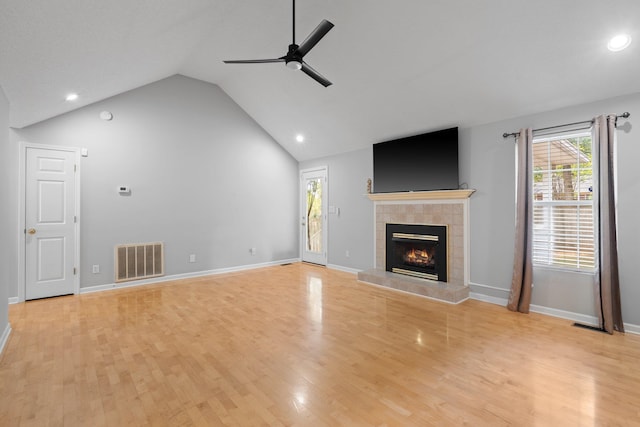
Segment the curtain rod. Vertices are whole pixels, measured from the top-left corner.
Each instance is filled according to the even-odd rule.
[[[585,124],[593,124],[594,119],[589,120],[560,125],[552,126],[538,129],[534,129],[533,132],[548,130],[565,127],[570,126]],[[508,133],[503,133],[503,138],[508,138],[506,137],[512,136],[517,138],[520,134],[520,132],[516,132]],[[616,118],[626,118],[630,117],[630,112],[625,112],[616,116]]]

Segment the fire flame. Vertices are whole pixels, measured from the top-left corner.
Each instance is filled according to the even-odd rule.
[[[405,255],[410,259],[423,259],[427,260],[429,259],[429,255],[426,250],[420,250],[412,249]]]
[[[404,254],[404,261],[410,264],[421,266],[428,266],[431,262],[431,256],[429,252],[425,249],[417,249],[413,248]]]

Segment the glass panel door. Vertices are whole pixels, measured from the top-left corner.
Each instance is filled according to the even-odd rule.
[[[302,227],[302,231],[301,240],[303,244],[302,251],[302,260],[309,262],[326,265],[327,261],[326,252],[326,197],[327,177],[326,168],[321,169],[302,171],[301,191],[302,201],[301,223]]]
[[[323,227],[322,220],[322,178],[313,178],[306,181],[306,250],[315,253],[321,253],[323,249],[322,232]]]

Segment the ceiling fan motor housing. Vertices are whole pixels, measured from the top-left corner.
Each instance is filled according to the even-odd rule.
[[[287,67],[291,69],[298,70],[302,69],[302,56],[297,52],[299,47],[297,44],[290,44],[289,47],[288,52],[284,59]]]

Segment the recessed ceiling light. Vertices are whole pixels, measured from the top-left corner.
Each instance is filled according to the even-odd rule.
[[[78,99],[78,94],[76,93],[70,93],[66,96],[65,100],[68,101],[74,101]]]
[[[296,135],[296,138],[295,138],[298,143],[300,143],[304,142],[305,139],[303,135],[301,134]]]
[[[607,46],[609,50],[615,52],[620,51],[626,48],[630,45],[631,41],[631,37],[626,34],[619,34],[609,40]]]

